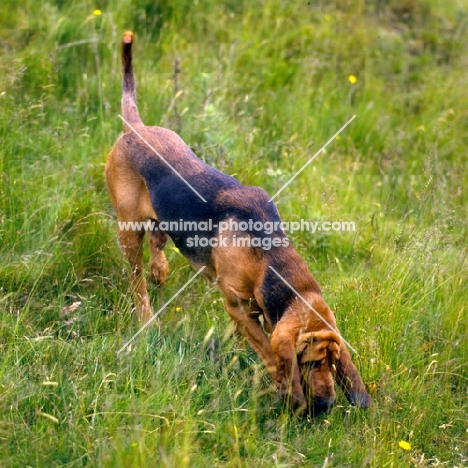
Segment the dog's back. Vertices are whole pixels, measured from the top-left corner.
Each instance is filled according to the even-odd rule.
[[[125,164],[130,164],[133,170],[142,177],[148,190],[152,206],[160,222],[169,227],[166,231],[180,251],[193,263],[211,266],[212,245],[202,249],[189,245],[188,239],[196,236],[217,237],[219,224],[227,219],[235,219],[237,223],[244,222],[273,222],[279,227],[281,220],[274,204],[270,202],[268,194],[260,187],[245,186],[232,177],[223,173],[201,161],[175,132],[161,127],[144,125],[140,117],[136,101],[136,88],[132,60],[133,33],[128,31],[123,34],[122,49],[122,114],[124,125],[124,134],[119,139],[115,148],[117,152],[125,155]],[[180,228],[180,219],[189,224],[209,220],[212,227],[209,231],[193,229],[189,231]],[[277,226],[273,233],[269,234],[252,230],[242,231],[238,235],[275,236],[286,237]]]

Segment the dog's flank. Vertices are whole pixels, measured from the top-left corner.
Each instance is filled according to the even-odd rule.
[[[239,332],[245,337],[269,371],[280,393],[294,410],[302,412],[307,410],[315,414],[330,408],[335,402],[334,379],[339,383],[351,404],[362,407],[370,406],[370,400],[361,378],[337,329],[333,313],[322,298],[320,288],[303,260],[290,244],[281,228],[281,220],[275,205],[269,202],[269,195],[261,188],[247,186],[201,161],[176,133],[164,128],[144,125],[139,116],[136,99],[132,60],[133,33],[126,31],[122,41],[122,68],[123,72],[122,113],[124,120],[124,134],[120,136],[106,161],[105,174],[111,200],[116,211],[119,225],[119,241],[131,265],[131,286],[136,305],[136,315],[145,323],[152,315],[143,267],[143,238],[147,232],[150,249],[150,276],[155,283],[164,284],[170,271],[163,249],[169,237],[195,268],[205,267],[202,273],[223,292],[227,311]],[[233,228],[219,232],[218,226],[236,225],[229,220],[269,223],[278,227],[269,232],[240,231]],[[157,223],[164,222],[168,226],[181,220],[196,225],[202,221],[212,220],[211,231],[160,230]],[[236,237],[247,236],[267,237],[272,249],[236,245]],[[203,248],[188,241],[188,237],[196,234],[218,239],[222,234],[224,243]],[[281,278],[285,279],[308,304],[299,299]],[[155,226],[155,230],[144,229],[148,220]],[[126,230],[129,222],[141,229]],[[313,314],[306,304],[311,305],[320,316]],[[280,277],[273,274],[272,269],[280,273]],[[331,332],[327,323],[334,327]],[[203,201],[197,194],[203,194]]]

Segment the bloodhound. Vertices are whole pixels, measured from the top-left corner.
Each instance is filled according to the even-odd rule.
[[[204,267],[202,274],[223,292],[225,299],[225,306],[237,329],[247,340],[267,368],[280,393],[295,412],[316,414],[329,410],[335,402],[334,380],[339,384],[351,404],[363,408],[371,405],[371,399],[336,326],[334,315],[322,297],[320,288],[303,260],[292,246],[281,228],[281,220],[274,204],[263,189],[245,185],[201,161],[176,133],[164,128],[144,125],[137,109],[132,59],[133,32],[128,31],[123,34],[122,49],[123,84],[122,101],[122,116],[124,131],[108,156],[105,168],[106,181],[119,224],[119,242],[131,265],[131,287],[136,305],[136,314],[143,323],[153,317],[144,274],[142,244],[147,232],[150,249],[150,277],[156,284],[163,284],[168,276],[168,265],[163,249],[169,238],[196,270]]]

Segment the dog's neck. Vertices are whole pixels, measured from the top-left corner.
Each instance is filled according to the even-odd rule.
[[[333,313],[320,294],[312,291],[301,294],[301,297],[294,298],[285,312],[284,318],[293,321],[295,326],[301,333],[322,331],[327,330],[336,330],[336,322]]]
[[[268,266],[263,277],[262,284],[263,302],[262,306],[273,326],[286,314],[290,314],[298,316],[308,316],[313,312],[306,304],[319,309],[317,312],[329,315],[328,308],[321,297],[321,291],[319,286],[306,264],[292,246],[268,252]]]

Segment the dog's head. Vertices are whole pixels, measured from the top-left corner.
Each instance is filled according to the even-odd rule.
[[[300,334],[297,342],[296,349],[297,363],[303,391],[307,404],[308,411],[315,415],[331,409],[335,402],[336,398],[334,383],[336,371],[335,363],[339,359],[341,340],[340,336],[336,333],[330,330],[324,330],[322,331],[312,332]]]
[[[302,413],[307,412],[315,416],[323,412],[329,411],[335,403],[336,395],[334,387],[335,373],[335,362],[339,359],[341,339],[338,334],[330,330],[322,330],[298,333],[295,338],[289,333],[276,329],[272,336],[271,345],[276,358],[277,366],[277,384],[279,392],[283,396],[295,412]]]

